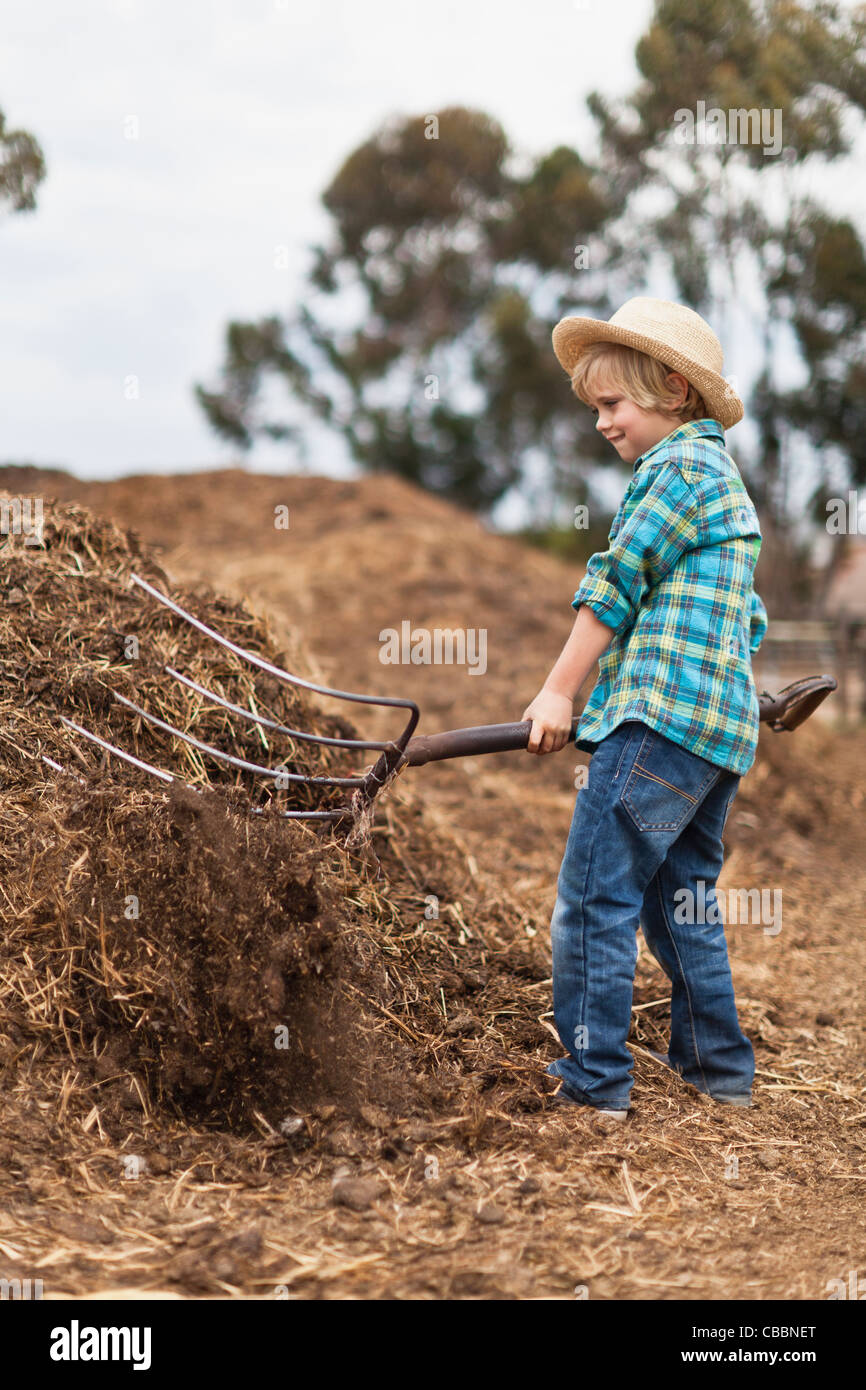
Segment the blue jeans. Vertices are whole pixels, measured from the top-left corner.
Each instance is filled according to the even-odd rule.
[[[723,860],[722,830],[740,781],[739,775],[706,761],[638,721],[622,722],[598,745],[591,759],[587,785],[579,791],[557,883],[557,897],[551,921],[554,1018],[566,1054],[547,1069],[562,1078],[566,1098],[601,1108],[629,1109],[632,1057],[627,1048],[637,950],[636,930],[641,924],[648,947],[672,982],[669,1061],[685,1080],[710,1096],[749,1096],[754,1078],[754,1049],[739,1027],[723,925],[717,919],[715,885]],[[690,890],[696,910],[687,913],[682,890]]]

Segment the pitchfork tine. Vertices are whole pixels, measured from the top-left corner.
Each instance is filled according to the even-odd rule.
[[[112,690],[114,699],[126,706],[148,722],[219,760],[224,761],[240,769],[271,777],[275,780],[283,779],[311,784],[350,786],[362,786],[366,779],[362,776],[344,778],[336,777],[316,777],[274,769],[236,757],[199,740],[145,710],[117,692]]]
[[[60,719],[66,725],[104,749],[113,753],[135,766],[169,783],[175,780],[172,775],[128,753],[84,728],[75,722],[61,715]]]
[[[167,596],[133,572],[131,579],[158,601],[210,638],[243,660],[265,671],[280,680],[329,697],[355,702],[408,709],[410,713],[406,727],[397,739],[386,743],[363,740],[344,740],[341,746],[384,750],[386,755],[402,753],[420,718],[420,711],[416,702],[405,698],[369,695],[336,689],[297,677],[259,656],[239,646],[189,613]],[[333,741],[322,736],[307,735],[313,741],[328,743]]]
[[[302,740],[311,741],[333,746],[355,747],[359,744],[358,740],[313,735],[301,730],[294,729],[231,702],[218,694],[181,673],[171,666],[165,665],[164,670],[177,680],[224,708],[242,717],[280,733]],[[364,742],[363,747],[384,750],[392,746],[390,742]]]
[[[172,775],[114,745],[74,722],[63,716],[59,716],[63,723],[108,752],[164,781],[171,783],[178,780]],[[350,815],[349,811],[336,809],[332,811],[314,811],[310,812],[290,811],[277,811],[278,815],[284,818],[334,820],[341,820]],[[55,770],[65,772],[63,767],[43,754],[42,759]],[[265,814],[262,807],[251,807],[251,811],[256,814]],[[200,791],[188,783],[182,783],[190,790]],[[77,776],[78,781],[85,780]]]

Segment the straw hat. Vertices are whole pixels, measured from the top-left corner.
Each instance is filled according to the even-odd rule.
[[[629,299],[608,321],[577,316],[565,317],[555,327],[552,334],[553,348],[560,363],[570,377],[580,356],[590,344],[603,341],[623,344],[641,351],[679,372],[700,391],[709,415],[727,430],[743,418],[744,406],[738,395],[722,375],[723,351],[719,339],[704,319],[689,307],[669,301],[645,297]]]

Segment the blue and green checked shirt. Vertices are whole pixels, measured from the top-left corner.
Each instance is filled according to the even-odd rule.
[[[706,417],[679,426],[635,461],[633,475],[609,531],[609,550],[592,555],[571,606],[586,604],[616,635],[599,661],[600,676],[582,713],[575,735],[576,746],[589,752],[621,722],[635,718],[707,760],[742,775],[754,762],[759,730],[759,708],[749,654],[758,650],[767,627],[767,611],[753,587],[753,572],[761,544],[759,519],[734,461],[725,450],[722,425]]]

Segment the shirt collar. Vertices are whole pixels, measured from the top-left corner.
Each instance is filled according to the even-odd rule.
[[[719,437],[724,447],[724,430],[719,421],[708,417],[683,423],[644,453],[634,462],[633,473],[636,473],[641,464],[650,459],[659,451],[675,443],[695,437]]]

